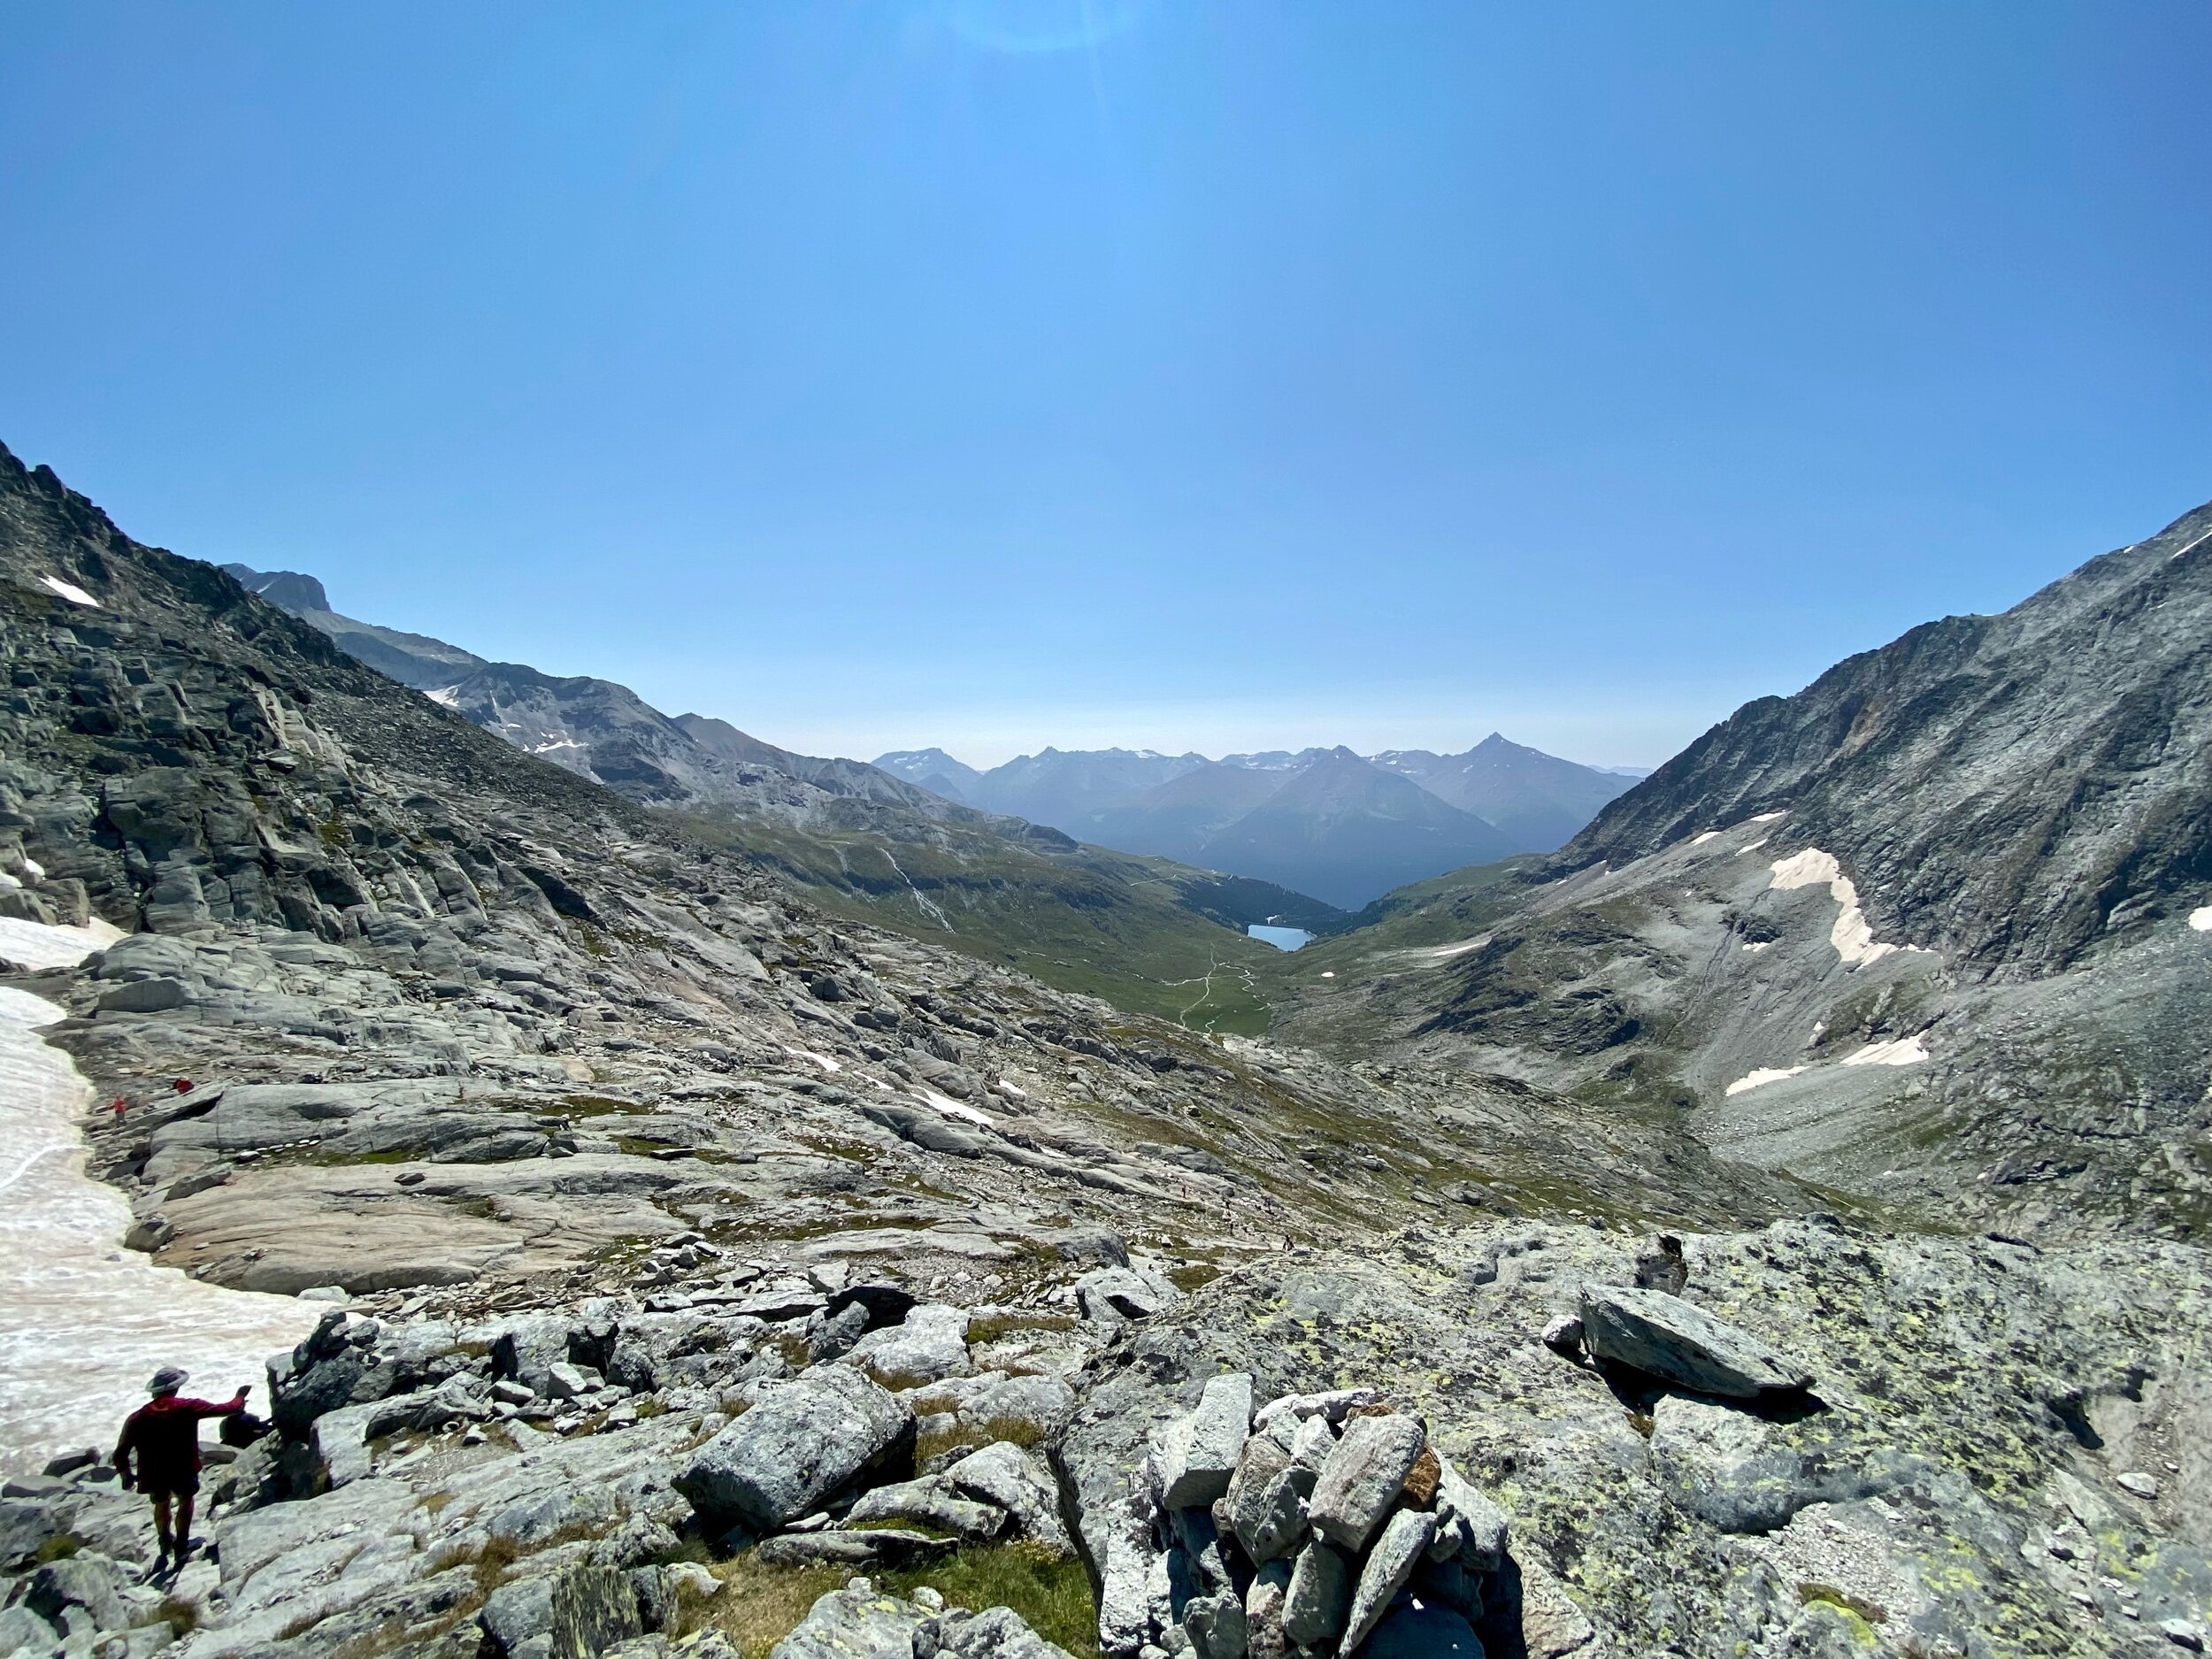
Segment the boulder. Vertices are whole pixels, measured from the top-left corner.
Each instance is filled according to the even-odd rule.
[[[1309,1521],[1315,1530],[1341,1548],[1356,1554],[1363,1548],[1397,1499],[1407,1477],[1425,1447],[1426,1434],[1418,1422],[1403,1415],[1352,1417],[1325,1461],[1308,1505]]]
[[[856,1528],[887,1520],[910,1520],[965,1538],[980,1540],[995,1538],[1008,1525],[1009,1515],[997,1506],[962,1496],[942,1481],[933,1479],[889,1484],[863,1494],[844,1518],[845,1525]]]
[[[887,1461],[902,1444],[910,1444],[913,1419],[909,1409],[871,1379],[841,1364],[828,1364],[769,1391],[748,1411],[699,1448],[674,1485],[709,1525],[770,1532],[806,1513],[868,1469]]]
[[[1436,1544],[1449,1537],[1456,1543],[1456,1559],[1466,1572],[1479,1575],[1497,1571],[1505,1557],[1508,1536],[1508,1517],[1490,1498],[1460,1476],[1449,1461],[1440,1458],[1440,1471],[1435,1502],[1439,1520],[1438,1536],[1431,1548],[1432,1558],[1437,1558]]]
[[[1194,1659],[1246,1659],[1248,1642],[1248,1625],[1242,1601],[1233,1592],[1192,1598],[1184,1607],[1183,1627],[1190,1639]]]
[[[80,1609],[99,1631],[121,1630],[129,1623],[128,1612],[114,1576],[104,1559],[81,1554],[39,1566],[22,1595],[22,1605],[56,1626],[64,1624],[65,1609]]]
[[[1282,1629],[1290,1641],[1302,1647],[1316,1647],[1333,1639],[1345,1626],[1349,1594],[1349,1574],[1344,1555],[1325,1540],[1310,1539],[1294,1562],[1285,1597]]]
[[[969,1317],[964,1310],[946,1304],[919,1304],[912,1308],[899,1324],[866,1333],[850,1348],[850,1362],[903,1387],[929,1383],[967,1372],[971,1368],[965,1340]]]
[[[1688,1302],[1660,1291],[1586,1285],[1580,1303],[1585,1342],[1591,1356],[1624,1365],[1695,1392],[1740,1398],[1805,1388],[1812,1380],[1810,1371],[1758,1339]]]
[[[1075,1548],[1058,1515],[1058,1490],[1048,1475],[1026,1451],[1009,1441],[997,1441],[962,1458],[944,1471],[942,1479],[950,1488],[1004,1509],[1020,1533],[1059,1556],[1072,1557]]]
[[[1356,1648],[1378,1624],[1426,1552],[1434,1532],[1435,1517],[1419,1510],[1401,1510],[1391,1517],[1366,1560],[1352,1598],[1341,1647],[1348,1653]]]
[[[1209,1379],[1195,1411],[1170,1427],[1163,1452],[1164,1502],[1170,1509],[1206,1506],[1225,1495],[1248,1437],[1254,1380],[1248,1372],[1230,1372]]]
[[[864,1566],[874,1564],[903,1565],[943,1555],[954,1549],[956,1541],[902,1529],[860,1529],[786,1533],[764,1540],[756,1553],[757,1559],[767,1564],[789,1567],[831,1565]]]

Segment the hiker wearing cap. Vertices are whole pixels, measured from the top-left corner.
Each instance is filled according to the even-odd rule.
[[[163,1366],[148,1384],[151,1399],[126,1420],[112,1460],[127,1489],[134,1486],[152,1501],[161,1555],[157,1571],[167,1566],[173,1555],[180,1568],[190,1547],[190,1532],[200,1467],[198,1425],[200,1419],[228,1416],[243,1410],[250,1386],[242,1386],[232,1400],[219,1403],[180,1397],[178,1391],[188,1377],[181,1368]],[[176,1508],[172,1532],[172,1501]]]

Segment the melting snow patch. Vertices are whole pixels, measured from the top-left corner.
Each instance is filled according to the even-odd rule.
[[[458,709],[457,685],[450,687],[427,690],[423,694],[431,700],[443,706]]]
[[[1747,821],[1753,823],[1765,823],[1776,821],[1788,815],[1786,810],[1779,810],[1753,816]]]
[[[1763,837],[1752,842],[1739,850],[1739,856],[1756,851],[1768,844],[1769,837]]]
[[[2200,932],[2212,932],[2212,904],[2194,910],[2188,918],[2188,925],[2192,929]]]
[[[1692,839],[1690,845],[1695,847],[1717,837],[1720,832],[1717,830],[1709,830],[1699,834]]]
[[[1855,884],[1842,873],[1838,861],[1830,853],[1809,848],[1773,863],[1770,890],[1789,890],[1825,882],[1832,898],[1841,908],[1831,932],[1831,942],[1844,962],[1861,966],[1901,950],[1923,953],[1921,948],[1876,941],[1859,902]]]
[[[541,754],[551,750],[565,749],[581,749],[581,745],[572,738],[563,737],[532,746],[528,752],[534,754]]]
[[[1909,1037],[1866,1045],[1843,1059],[1840,1064],[1847,1066],[1871,1064],[1898,1066],[1925,1062],[1931,1058],[1925,1044],[1925,1033]]]
[[[1325,979],[1332,979],[1335,977],[1334,971],[1324,971],[1319,977]]]
[[[1801,1065],[1787,1068],[1765,1068],[1756,1069],[1726,1086],[1725,1095],[1733,1096],[1772,1082],[1793,1077],[1806,1071],[1808,1067]]]
[[[211,1394],[259,1379],[265,1356],[307,1335],[321,1310],[291,1298],[234,1292],[205,1285],[120,1247],[132,1211],[120,1191],[85,1176],[79,1125],[89,1092],[65,1054],[39,1040],[38,1028],[64,1018],[65,1010],[21,990],[0,987],[0,1141],[10,1156],[0,1178],[0,1470],[26,1473],[51,1451],[71,1445],[104,1444],[123,1416],[143,1400],[142,1379],[157,1366],[183,1356]],[[9,919],[0,922],[0,954],[65,966],[118,936],[111,929],[53,927]]]
[[[822,1067],[826,1072],[833,1074],[841,1070],[841,1064],[837,1059],[824,1054],[786,1045],[784,1051],[793,1058],[805,1058],[812,1061]]]
[[[0,957],[38,970],[73,965],[88,955],[125,936],[120,930],[97,918],[84,928],[53,926],[0,916]]]
[[[1484,935],[1479,937],[1433,949],[1429,954],[1432,960],[1442,961],[1481,948],[1490,942],[1490,935]]]
[[[926,1087],[917,1087],[915,1092],[920,1098],[944,1116],[988,1128],[996,1128],[995,1121],[984,1113]]]
[[[41,575],[42,583],[59,596],[71,603],[86,608],[101,608],[100,602],[83,588],[50,575]]]
[[[1743,952],[1750,954],[1757,954],[1770,949],[1772,941],[1747,942],[1741,947]]]

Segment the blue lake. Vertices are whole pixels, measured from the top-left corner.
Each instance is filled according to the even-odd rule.
[[[1285,951],[1294,951],[1309,942],[1315,936],[1309,932],[1299,928],[1263,925],[1248,925],[1248,934]]]

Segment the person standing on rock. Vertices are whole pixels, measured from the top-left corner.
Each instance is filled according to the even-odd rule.
[[[190,1532],[200,1469],[198,1424],[203,1418],[227,1417],[243,1410],[250,1386],[242,1386],[232,1400],[219,1403],[179,1397],[188,1373],[176,1366],[163,1366],[148,1384],[151,1399],[126,1420],[112,1460],[127,1489],[134,1486],[152,1501],[159,1543],[158,1573],[171,1563],[182,1567],[191,1544]]]

